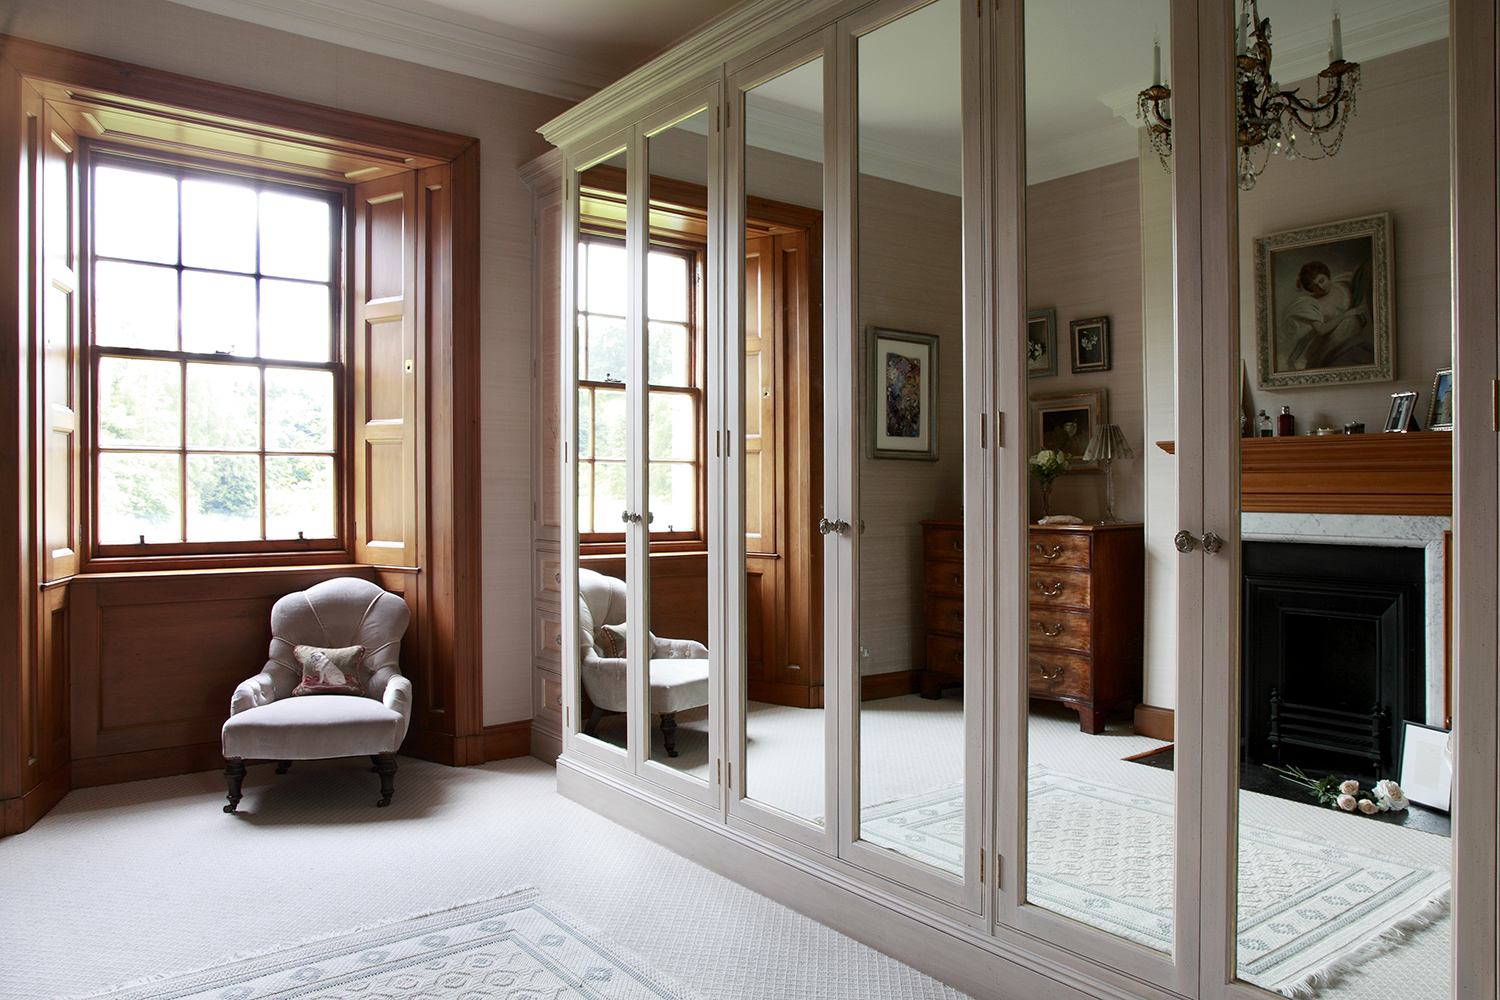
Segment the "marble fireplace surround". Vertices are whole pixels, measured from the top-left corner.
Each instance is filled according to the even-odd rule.
[[[1426,723],[1443,728],[1446,714],[1445,667],[1446,652],[1445,535],[1452,525],[1450,517],[1434,515],[1315,513],[1307,512],[1245,512],[1241,516],[1241,537],[1242,541],[1303,543],[1383,547],[1424,548],[1425,603]]]

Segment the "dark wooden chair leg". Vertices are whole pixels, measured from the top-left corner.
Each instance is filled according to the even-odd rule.
[[[235,813],[239,802],[242,797],[242,783],[246,773],[246,768],[242,759],[236,758],[226,758],[226,764],[223,772],[226,780],[228,804],[222,808],[225,813]]]
[[[663,713],[661,717],[661,730],[667,755],[674,758],[678,756],[675,746],[675,732],[677,725],[675,718],[675,713]]]
[[[288,760],[279,761],[274,773],[278,775],[284,774],[288,771],[292,764],[292,762]]]
[[[397,770],[396,755],[392,753],[384,753],[375,757],[375,770],[380,774],[382,798],[377,802],[377,807],[384,807],[389,805],[394,792],[394,777]]]
[[[604,710],[595,705],[586,723],[583,730],[585,734],[592,735],[595,731],[604,714]]]

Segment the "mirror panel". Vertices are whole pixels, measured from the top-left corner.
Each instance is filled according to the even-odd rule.
[[[745,542],[744,755],[741,787],[745,797],[821,827],[825,821],[825,719],[823,685],[823,543],[816,526],[823,514],[822,297],[823,133],[823,58],[819,56],[743,92],[745,261],[742,321],[743,429],[737,448],[743,463]]]
[[[628,746],[629,725],[625,635],[627,574],[625,513],[631,509],[625,486],[629,459],[626,394],[630,351],[627,316],[630,293],[625,237],[627,193],[626,154],[624,150],[579,172],[575,321],[577,364],[577,435],[576,488],[579,553],[579,717],[583,734],[622,750]]]
[[[850,530],[857,542],[859,692],[858,741],[859,837],[868,843],[962,879],[965,847],[964,410],[964,352],[961,45],[959,0],[937,0],[857,38],[858,151],[857,302],[863,361],[859,373],[862,402],[850,450],[858,467],[858,519]]]
[[[1451,431],[1428,428],[1451,423],[1452,319],[1448,4],[1404,4],[1399,23],[1380,3],[1342,2],[1331,24],[1328,9],[1286,0],[1242,4],[1236,93],[1264,109],[1277,90],[1336,100],[1338,108],[1274,130],[1248,130],[1239,152],[1239,344],[1245,372],[1241,401],[1241,461],[1241,609],[1237,972],[1241,979],[1276,994],[1314,983],[1323,997],[1387,997],[1408,994],[1415,982],[1433,996],[1449,996],[1451,974],[1449,777],[1444,755],[1451,715],[1444,635]],[[1394,393],[1416,393],[1410,415],[1391,421]],[[1397,780],[1407,795],[1393,798],[1380,780]],[[1401,468],[1399,489],[1379,470]],[[1421,497],[1435,474],[1441,492]]]
[[[1027,544],[1028,725],[1026,861],[1026,902],[1160,953],[1173,954],[1175,926],[1176,818],[1172,742],[1177,670],[1175,469],[1172,456],[1151,442],[1172,440],[1176,409],[1172,185],[1136,116],[1136,96],[1170,60],[1170,40],[1154,33],[1170,23],[1167,0],[1092,0],[1083,4],[1027,4],[1025,18],[1027,187],[1026,219],[1029,525]]]
[[[708,136],[713,128],[708,110],[704,109],[647,138],[650,238],[646,266],[648,504],[650,524],[649,657],[651,736],[647,757],[706,782],[710,779],[709,686],[709,534],[707,530],[707,458],[708,304],[706,300]]]

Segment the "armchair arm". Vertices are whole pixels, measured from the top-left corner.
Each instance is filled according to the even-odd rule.
[[[706,647],[702,643],[689,639],[665,639],[656,637],[651,656],[652,659],[698,659],[707,658],[709,653]]]
[[[234,692],[231,702],[231,716],[246,710],[268,704],[277,699],[273,678],[264,671],[241,683]]]
[[[381,699],[384,706],[405,718],[409,717],[412,697],[412,688],[410,680],[399,674],[390,677],[385,684]]]

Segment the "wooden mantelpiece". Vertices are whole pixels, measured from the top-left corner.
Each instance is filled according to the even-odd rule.
[[[1315,512],[1451,516],[1451,432],[1415,432],[1242,439],[1242,510],[1254,512]],[[1165,451],[1174,453],[1173,442],[1157,442]]]

